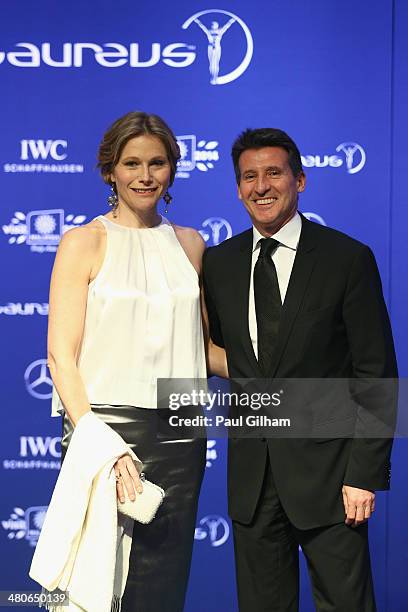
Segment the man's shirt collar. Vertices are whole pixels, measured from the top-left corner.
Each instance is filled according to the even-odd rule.
[[[301,232],[302,226],[301,218],[298,212],[296,212],[292,219],[287,223],[277,232],[271,236],[284,246],[293,250],[297,250]],[[253,240],[252,253],[259,247],[259,240],[266,238],[257,229],[254,225],[253,227]]]

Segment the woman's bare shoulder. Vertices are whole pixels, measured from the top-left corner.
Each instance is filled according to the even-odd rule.
[[[60,244],[67,248],[84,248],[82,249],[94,248],[106,235],[106,231],[103,225],[100,221],[94,219],[88,223],[71,229],[64,233]]]
[[[83,259],[89,262],[93,262],[98,255],[99,251],[103,249],[106,239],[106,231],[102,223],[96,220],[93,220],[88,223],[71,229],[64,233],[58,248],[57,257],[59,259],[68,257],[70,261],[74,260],[79,262]]]
[[[195,229],[190,227],[180,226],[172,223],[175,233],[182,244],[202,254],[206,247],[205,242],[200,233]]]
[[[178,226],[174,224],[172,224],[178,240],[196,271],[199,276],[201,273],[201,266],[203,253],[206,247],[205,242],[199,232],[193,228],[189,227]]]

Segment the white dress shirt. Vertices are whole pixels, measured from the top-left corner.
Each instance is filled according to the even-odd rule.
[[[296,254],[301,232],[302,224],[300,215],[297,212],[294,217],[277,232],[271,236],[280,243],[271,256],[276,268],[277,275],[282,303],[284,302]],[[254,295],[253,278],[254,268],[259,255],[260,248],[259,241],[264,237],[253,225],[253,241],[251,271],[249,294],[249,307],[248,316],[250,337],[255,355],[258,356],[257,339],[257,326]]]

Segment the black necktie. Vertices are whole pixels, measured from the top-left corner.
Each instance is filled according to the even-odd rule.
[[[263,373],[266,376],[271,363],[273,353],[275,348],[279,327],[282,308],[281,298],[275,265],[272,260],[271,255],[272,251],[279,245],[278,241],[272,238],[260,239],[260,253],[254,269],[254,292],[257,328],[258,362]]]

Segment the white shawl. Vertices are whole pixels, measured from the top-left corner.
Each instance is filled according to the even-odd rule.
[[[120,436],[92,412],[88,412],[80,418],[74,430],[49,506],[34,555],[29,574],[31,578],[43,586],[44,592],[58,589],[68,592],[70,604],[61,608],[48,604],[47,608],[56,612],[60,609],[64,612],[83,610],[87,612],[109,612],[113,610],[120,610],[121,600],[126,584],[133,525],[133,520],[117,512],[116,484],[113,466],[117,459],[127,453],[138,463],[137,468],[141,472],[142,464]]]

